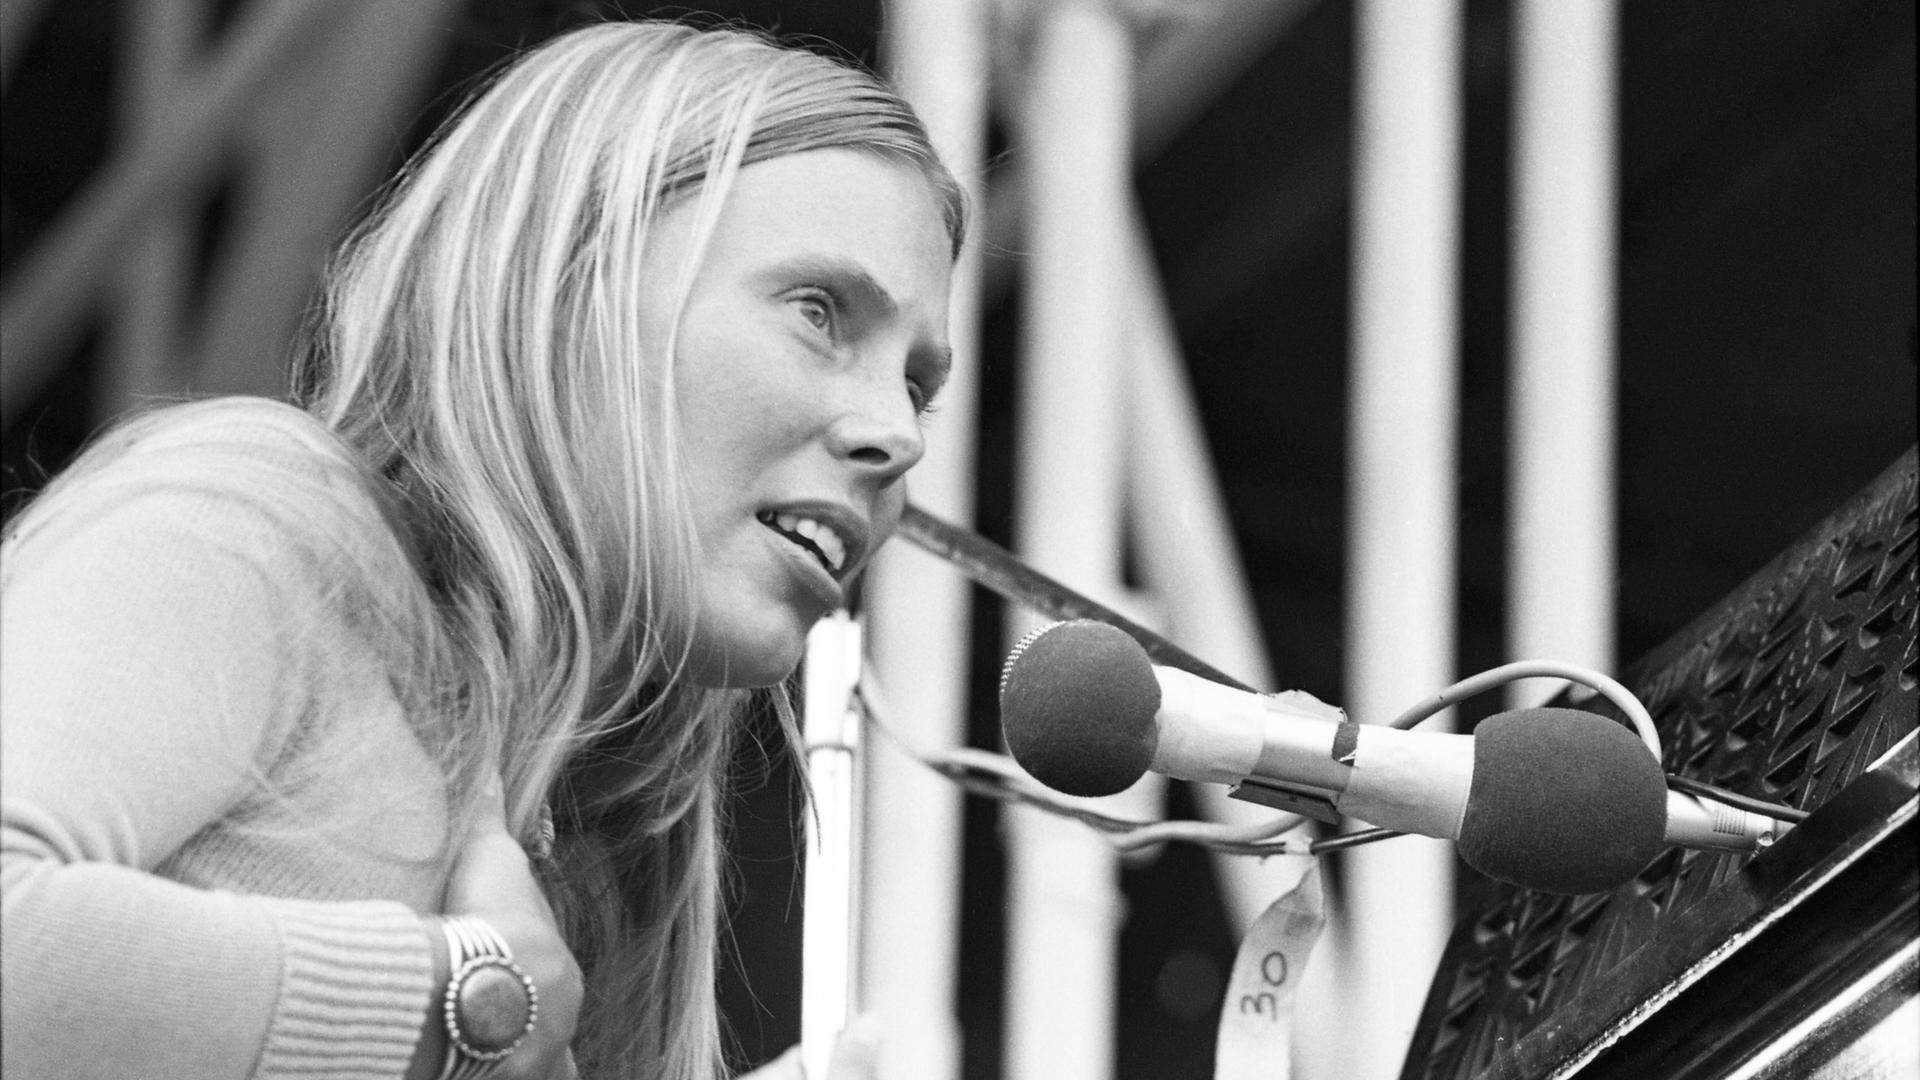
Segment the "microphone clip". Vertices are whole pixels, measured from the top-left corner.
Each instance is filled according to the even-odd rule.
[[[1337,824],[1343,819],[1335,804],[1341,791],[1302,782],[1249,774],[1229,790],[1230,797],[1298,815],[1329,824]],[[1357,739],[1357,729],[1341,708],[1322,701],[1305,691],[1291,690],[1261,695],[1269,711],[1316,720],[1337,722],[1339,726],[1332,752],[1333,759],[1350,766]]]
[[[1292,813],[1330,824],[1336,824],[1342,819],[1332,798],[1317,789],[1259,777],[1247,777],[1229,790],[1229,797]]]

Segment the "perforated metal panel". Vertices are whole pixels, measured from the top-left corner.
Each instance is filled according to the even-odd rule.
[[[1817,812],[1772,849],[1751,857],[1670,850],[1628,884],[1610,894],[1563,898],[1510,887],[1458,926],[1435,978],[1404,1072],[1404,1079],[1596,1075],[1710,1076],[1737,1060],[1752,1060],[1828,995],[1837,995],[1914,938],[1915,883],[1913,841],[1916,705],[1920,704],[1916,577],[1916,460],[1911,450],[1875,483],[1740,589],[1629,671],[1625,680],[1651,709],[1662,737],[1667,770]]]

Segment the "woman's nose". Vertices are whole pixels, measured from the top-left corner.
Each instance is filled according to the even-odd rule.
[[[897,479],[921,459],[925,451],[924,435],[914,401],[903,385],[895,382],[888,386],[868,384],[849,397],[847,406],[830,426],[828,440],[833,454],[855,465],[860,472],[886,482]]]

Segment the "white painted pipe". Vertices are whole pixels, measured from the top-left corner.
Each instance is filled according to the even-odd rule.
[[[1523,0],[1517,6],[1513,185],[1510,560],[1509,651],[1514,658],[1546,657],[1611,671],[1614,660],[1616,378],[1615,374],[1616,144],[1616,0]],[[1514,705],[1533,704],[1556,691],[1535,681],[1517,686]]]
[[[1034,567],[1105,603],[1117,599],[1121,580],[1121,388],[1125,373],[1125,241],[1130,210],[1131,37],[1116,6],[1097,0],[1063,0],[1029,7],[1030,81],[1020,91],[1017,147],[1029,191],[1016,502],[1016,547]],[[1008,920],[1005,1068],[1007,1080],[1102,1080],[1111,1074],[1120,915],[1115,860],[1109,849],[1081,826],[1018,807],[1004,816],[1008,841]]]
[[[1461,111],[1461,6],[1457,0],[1368,0],[1358,6],[1355,148],[1346,686],[1342,703],[1357,721],[1381,723],[1452,680],[1454,672],[1456,505],[1454,478],[1458,421],[1457,280]],[[1297,1074],[1309,1080],[1388,1080],[1397,1076],[1452,920],[1452,853],[1443,841],[1405,837],[1347,852],[1327,934],[1306,974],[1296,1041]]]
[[[803,676],[803,736],[813,797],[804,854],[801,1029],[802,1058],[808,1076],[825,1077],[834,1042],[849,1020],[858,996],[853,960],[858,819],[855,782],[860,726],[852,695],[862,667],[861,627],[843,611],[818,622],[809,633]]]
[[[887,1080],[952,1080],[959,1075],[960,1041],[956,1002],[963,844],[962,797],[948,782],[900,754],[875,753],[866,761],[860,974],[867,1009],[882,1013],[886,1030],[879,1075]],[[957,571],[907,544],[887,545],[865,580],[869,650],[891,709],[890,720],[919,745],[950,747],[966,744],[971,586]],[[981,0],[891,0],[886,9],[883,48],[892,80],[917,110],[948,167],[969,191],[976,214],[986,204],[979,185],[985,156],[988,81],[987,12]],[[955,268],[948,332],[954,355],[954,369],[926,431],[927,455],[910,476],[913,501],[950,522],[972,522],[979,379],[980,247],[983,223],[975,219],[972,240]]]

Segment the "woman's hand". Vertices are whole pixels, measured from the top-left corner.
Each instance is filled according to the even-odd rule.
[[[836,1041],[825,1077],[808,1077],[803,1065],[799,1046],[793,1047],[772,1061],[736,1080],[878,1080],[878,1066],[881,1044],[881,1025],[877,1016],[870,1013],[858,1017],[844,1029]]]
[[[502,786],[496,775],[478,797],[472,826],[455,858],[445,900],[445,913],[483,919],[507,942],[515,962],[534,983],[539,998],[535,1024],[522,1043],[488,1075],[503,1080],[571,1080],[576,1074],[570,1050],[583,995],[581,971],[560,934],[552,911],[533,874],[527,854],[506,828]],[[431,1076],[436,1076],[447,1045],[437,998],[426,1026],[434,1045]]]

